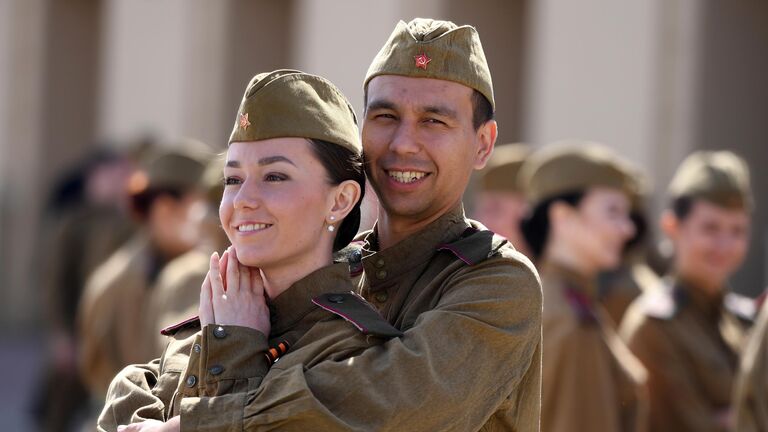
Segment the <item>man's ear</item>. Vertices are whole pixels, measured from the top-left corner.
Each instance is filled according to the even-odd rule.
[[[475,157],[474,169],[478,170],[484,168],[493,150],[497,138],[498,128],[496,120],[489,120],[480,126],[477,131],[476,134],[477,149]]]
[[[325,220],[330,220],[330,216],[333,216],[333,220],[340,221],[346,217],[352,210],[361,197],[361,189],[358,182],[351,180],[346,180],[333,188],[330,198],[330,210]]]
[[[677,218],[672,211],[667,209],[662,214],[659,221],[661,230],[668,238],[674,242],[679,235],[680,222],[678,218]]]

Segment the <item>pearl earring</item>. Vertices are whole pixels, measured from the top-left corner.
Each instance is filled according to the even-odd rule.
[[[327,229],[329,232],[333,232],[335,229],[333,225],[329,225],[327,228]]]
[[[335,228],[333,225],[329,224],[327,228],[329,232],[334,232]],[[335,216],[331,215],[329,217],[330,221],[335,221]]]

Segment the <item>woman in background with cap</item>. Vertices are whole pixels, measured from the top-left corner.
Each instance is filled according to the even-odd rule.
[[[333,263],[333,253],[347,245],[357,232],[360,219],[360,201],[365,182],[356,118],[347,100],[331,83],[320,77],[290,70],[280,70],[255,76],[246,89],[229,142],[224,171],[225,188],[220,208],[220,221],[233,246],[220,257],[214,252],[200,295],[200,317],[163,330],[173,337],[162,358],[146,365],[127,368],[113,380],[99,424],[99,430],[115,431],[118,425],[134,423],[119,430],[195,430],[201,417],[220,415],[214,410],[196,412],[184,400],[229,394],[242,403],[252,392],[281,392],[281,385],[265,378],[268,372],[307,367],[318,360],[341,359],[399,333],[354,294],[347,263]],[[273,415],[271,420],[279,425],[280,419]]]
[[[552,145],[532,155],[523,165],[521,174],[533,211],[523,223],[523,232],[534,255],[541,275],[544,298],[543,323],[543,376],[541,429],[545,432],[621,432],[645,430],[644,370],[619,339],[597,300],[596,280],[599,272],[619,266],[623,246],[635,231],[630,219],[631,197],[635,193],[636,183],[627,164],[605,147],[594,143],[576,141]]]

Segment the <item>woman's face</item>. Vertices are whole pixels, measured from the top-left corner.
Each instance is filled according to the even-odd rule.
[[[589,189],[577,207],[572,209],[567,218],[567,225],[563,231],[571,243],[571,250],[580,255],[579,261],[598,271],[611,269],[616,267],[620,264],[622,251],[625,244],[634,234],[635,228],[630,218],[631,203],[626,194],[617,189],[596,187]]]
[[[302,138],[278,138],[252,142],[236,142],[229,145],[224,171],[225,187],[219,211],[222,226],[243,264],[266,269],[277,266],[304,265],[316,265],[321,261],[330,261],[334,233],[327,230],[329,216],[333,212],[336,186],[330,184],[326,170],[313,153],[310,143]],[[335,225],[337,229],[340,221],[336,219]]]

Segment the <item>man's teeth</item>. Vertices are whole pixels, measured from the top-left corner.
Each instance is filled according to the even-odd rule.
[[[249,232],[264,229],[270,226],[271,225],[263,224],[245,224],[237,227],[238,232]]]
[[[398,182],[403,183],[411,183],[417,181],[427,175],[423,172],[401,171],[389,171],[389,176]]]

